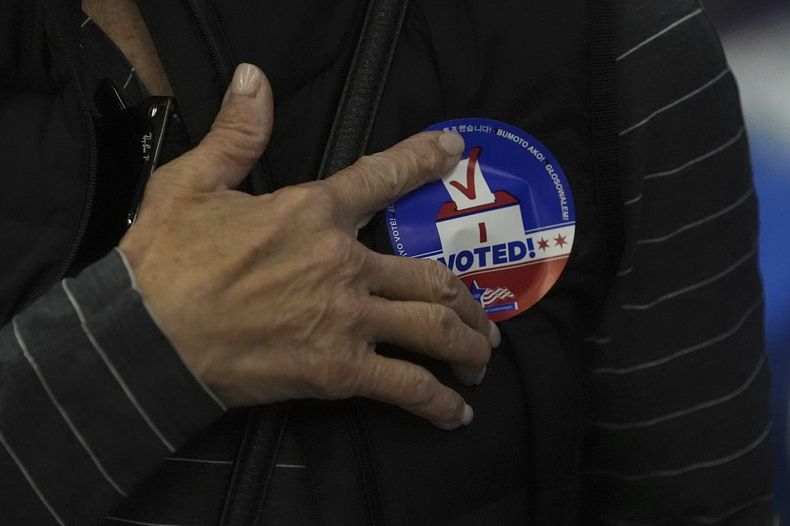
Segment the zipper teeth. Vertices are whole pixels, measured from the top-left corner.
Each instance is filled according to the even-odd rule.
[[[58,274],[57,281],[63,280],[76,258],[78,251],[86,233],[91,215],[95,196],[97,163],[98,159],[96,134],[89,108],[88,100],[78,75],[75,61],[58,26],[53,24],[55,36],[63,49],[80,102],[82,112],[86,122],[89,139],[89,175],[85,201],[79,227],[74,239]]]
[[[66,276],[75,260],[88,228],[89,221],[92,214],[93,202],[95,198],[96,186],[98,154],[97,149],[96,133],[90,113],[88,100],[80,81],[77,71],[75,59],[67,47],[58,27],[54,24],[56,36],[60,41],[80,100],[82,112],[87,126],[89,139],[89,177],[84,206],[78,230],[70,247],[63,264],[58,274],[57,281],[61,280]],[[193,0],[185,0],[197,23],[200,32],[208,47],[211,60],[219,79],[226,84],[229,82],[220,65],[219,57],[211,38],[202,15]]]
[[[220,83],[220,90],[224,93],[230,83],[230,79],[227,68],[223,68],[221,54],[218,50],[219,46],[211,35],[206,22],[206,18],[195,0],[184,0],[197,24],[200,33],[208,48],[211,61]],[[273,191],[277,186],[273,176],[265,166],[263,162],[259,161],[250,173],[254,174],[256,170],[260,169],[262,174],[262,180],[265,187],[264,193]],[[255,194],[254,185],[250,185],[250,191]]]
[[[204,16],[194,0],[185,0],[193,16],[197,23],[198,28],[209,49],[209,54],[216,73],[221,81],[225,86],[229,84],[229,80],[221,64],[218,51],[207,27]]]
[[[363,444],[356,415],[353,407],[349,407],[347,411],[347,418],[352,439],[352,446],[357,466],[361,481],[362,490],[370,526],[375,526],[379,523],[376,518],[375,505],[371,494],[365,460],[362,451]]]

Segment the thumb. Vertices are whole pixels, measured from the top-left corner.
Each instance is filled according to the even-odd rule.
[[[241,64],[237,68],[218,114],[210,131],[198,146],[169,165],[167,177],[172,181],[199,192],[204,192],[235,188],[240,184],[263,154],[271,134],[273,118],[273,97],[268,79],[260,69],[250,64]]]

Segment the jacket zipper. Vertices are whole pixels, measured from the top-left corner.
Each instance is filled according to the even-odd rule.
[[[365,453],[367,449],[362,436],[358,416],[352,401],[347,404],[346,413],[346,417],[351,438],[351,443],[358,472],[368,519],[369,526],[378,526],[383,524],[379,519],[377,501],[371,480],[372,475],[369,464],[368,458]]]
[[[80,102],[82,114],[85,120],[89,138],[88,146],[89,150],[88,184],[80,223],[76,234],[58,274],[57,281],[62,280],[68,273],[77,256],[80,247],[85,236],[92,213],[93,203],[95,197],[98,159],[96,134],[92,118],[90,113],[88,100],[80,80],[75,60],[65,41],[57,24],[53,23],[54,35],[63,49],[71,76],[76,88]],[[216,73],[221,82],[226,85],[230,82],[225,72],[222,68],[216,45],[212,39],[201,11],[193,0],[185,0],[197,23],[201,35],[208,46],[210,57]]]
[[[220,84],[220,91],[224,93],[230,83],[229,69],[222,59],[222,55],[219,51],[220,47],[212,34],[206,21],[206,17],[197,0],[184,0],[194,19],[198,28],[200,35],[206,44],[209,51],[209,56]],[[259,162],[253,169],[253,174],[257,170],[261,170],[261,175],[260,179],[264,182],[265,186],[262,193],[274,191],[270,176],[265,169],[263,163]],[[245,187],[248,192],[253,193],[253,186]]]
[[[88,228],[95,197],[98,159],[96,132],[89,108],[89,104],[81,83],[74,58],[67,46],[59,28],[54,24],[56,37],[63,48],[71,75],[76,87],[80,101],[82,113],[86,123],[89,139],[89,164],[88,185],[82,214],[77,232],[58,275],[57,280],[62,280],[68,273],[77,256],[79,250]],[[193,0],[185,0],[197,23],[200,32],[208,47],[211,60],[220,81],[227,85],[229,81],[224,71],[221,67],[219,56],[214,43],[210,36],[204,19],[198,7]]]
[[[62,280],[68,273],[77,255],[87,230],[91,215],[95,196],[98,158],[96,133],[89,107],[89,103],[81,82],[75,60],[57,23],[51,20],[54,36],[64,51],[68,67],[80,101],[81,110],[86,123],[89,139],[88,147],[89,153],[88,182],[82,214],[77,232],[58,274],[57,281]]]
[[[222,84],[221,92],[229,85],[230,81],[221,60],[217,45],[208,28],[205,17],[201,9],[197,4],[195,0],[185,0],[185,1],[197,24],[199,31],[209,50],[210,58],[219,79]]]

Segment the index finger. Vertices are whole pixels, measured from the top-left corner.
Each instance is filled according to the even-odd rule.
[[[464,148],[463,138],[458,133],[448,132],[422,132],[407,139],[384,151],[361,158],[351,166],[328,178],[324,182],[337,199],[343,213],[353,227],[359,227],[361,222],[416,188],[445,176],[459,161]]]

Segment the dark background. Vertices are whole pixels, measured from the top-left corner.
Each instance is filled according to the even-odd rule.
[[[790,408],[790,223],[788,217],[790,210],[790,0],[701,0],[719,30],[730,64],[738,79],[749,135],[761,212],[760,260],[766,295],[766,335],[773,375],[774,433],[776,448],[776,503],[782,517],[782,524],[790,525],[790,420],[787,415]]]

